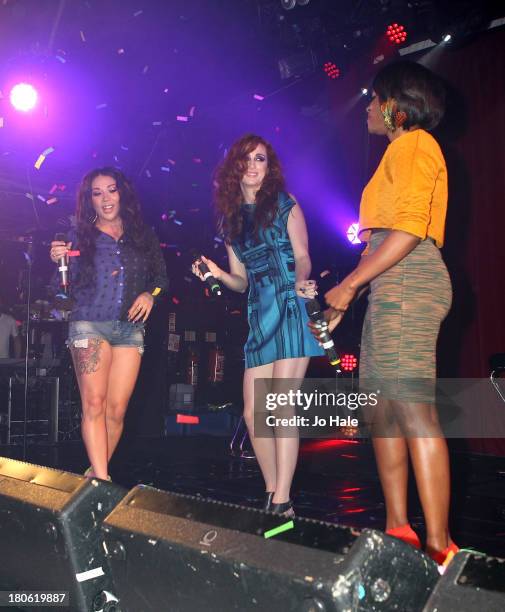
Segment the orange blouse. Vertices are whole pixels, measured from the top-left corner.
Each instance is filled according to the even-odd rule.
[[[448,194],[447,170],[444,158],[438,143],[429,133],[421,129],[417,129],[402,135],[390,143],[375,173],[363,191],[360,208],[359,229],[361,241],[368,242],[371,228],[381,228],[405,231],[421,238],[432,237],[439,248],[443,247]]]

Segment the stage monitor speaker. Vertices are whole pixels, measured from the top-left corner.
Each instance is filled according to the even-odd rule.
[[[505,560],[467,551],[461,551],[454,558],[437,584],[426,605],[423,612],[503,612],[505,608]]]
[[[113,586],[105,563],[101,527],[103,520],[126,494],[126,490],[112,483],[96,479],[92,480],[67,472],[0,457],[0,590],[31,591],[69,591],[70,611],[75,612],[106,611],[111,612],[120,610],[119,604],[112,601]]]
[[[137,486],[120,502],[103,523],[104,545],[112,577],[124,612],[220,612],[264,610],[310,612],[392,610],[404,612],[421,612],[439,576],[436,564],[421,552],[402,542],[377,531],[366,530],[360,533],[350,528],[303,518],[294,518],[294,527],[267,539],[264,533],[287,523],[291,519],[249,508],[180,494],[161,491],[145,486]]]

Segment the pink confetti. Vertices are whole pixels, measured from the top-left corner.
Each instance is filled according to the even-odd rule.
[[[46,204],[50,205],[54,204],[58,201],[56,197],[55,197],[48,199],[46,202]]]
[[[198,164],[202,163],[202,162],[201,158],[193,158],[193,162]]]
[[[45,203],[46,201],[45,197],[41,195],[37,195],[37,198],[41,201]]]
[[[184,122],[188,122],[189,118],[186,116],[178,116],[176,117],[177,121]]]
[[[86,42],[85,36],[83,31],[80,31],[80,35],[82,42]]]
[[[170,172],[171,170],[171,168],[166,166],[162,166],[161,169],[162,171],[166,172]]]
[[[195,109],[197,107],[193,106],[190,108],[189,115],[191,117],[195,116],[194,115]]]
[[[3,128],[4,126],[4,118],[2,117],[0,117],[0,128]]]
[[[119,48],[117,52],[120,55],[125,53],[125,49],[123,48]]]
[[[174,296],[172,299],[172,302],[177,305],[177,304],[181,303],[180,302],[178,298]]]
[[[172,165],[176,165],[176,162],[174,160],[170,159],[169,159],[166,161]]]
[[[58,185],[57,184],[53,184],[53,185],[50,191],[48,192],[51,194],[52,194],[58,189]]]
[[[254,94],[253,98],[260,101],[264,100],[264,96],[262,96],[258,94]]]

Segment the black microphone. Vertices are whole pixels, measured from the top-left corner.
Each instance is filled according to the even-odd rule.
[[[65,255],[58,259],[58,268],[60,281],[60,285],[65,295],[68,293],[69,282],[68,271],[68,257]],[[62,233],[56,233],[54,240],[59,241],[67,242],[67,236]]]
[[[221,287],[219,283],[216,279],[211,273],[207,265],[202,261],[197,265],[198,269],[202,275],[204,280],[208,285],[213,295],[221,296],[222,294]],[[198,253],[194,252],[193,255],[193,264],[201,257]]]
[[[330,335],[328,329],[328,323],[325,321],[323,312],[321,310],[320,305],[317,299],[310,299],[305,304],[307,313],[310,319],[320,330],[319,337],[331,365],[335,366],[339,364],[340,360],[336,352],[333,340]]]

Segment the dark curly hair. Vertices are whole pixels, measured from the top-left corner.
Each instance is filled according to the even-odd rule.
[[[407,118],[402,127],[406,129],[417,126],[426,130],[432,130],[438,125],[444,115],[445,107],[445,87],[441,79],[426,67],[411,61],[401,60],[392,63],[384,67],[375,77],[373,83],[373,88],[378,96],[380,102],[383,103],[392,98],[397,102],[397,111],[406,113]]]
[[[256,134],[246,134],[233,144],[222,162],[216,170],[214,183],[215,187],[214,199],[218,218],[218,227],[228,243],[239,237],[242,232],[242,216],[240,212],[240,205],[243,199],[240,183],[247,169],[247,157],[260,143],[266,147],[268,166],[267,173],[260,188],[256,194],[254,217],[254,231],[256,235],[260,227],[264,228],[269,226],[272,222],[277,209],[279,192],[285,191],[285,181],[278,157],[269,142]]]
[[[123,225],[125,238],[129,239],[137,250],[145,250],[149,248],[149,243],[147,239],[147,229],[141,216],[140,205],[137,195],[131,183],[121,171],[113,167],[104,167],[95,169],[86,174],[82,180],[78,190],[76,211],[77,223],[77,241],[81,254],[79,260],[79,274],[75,281],[75,285],[86,285],[91,282],[95,274],[94,264],[95,242],[98,234],[94,224],[96,214],[92,204],[92,183],[97,176],[105,176],[113,178],[119,191],[120,201],[120,215]]]

